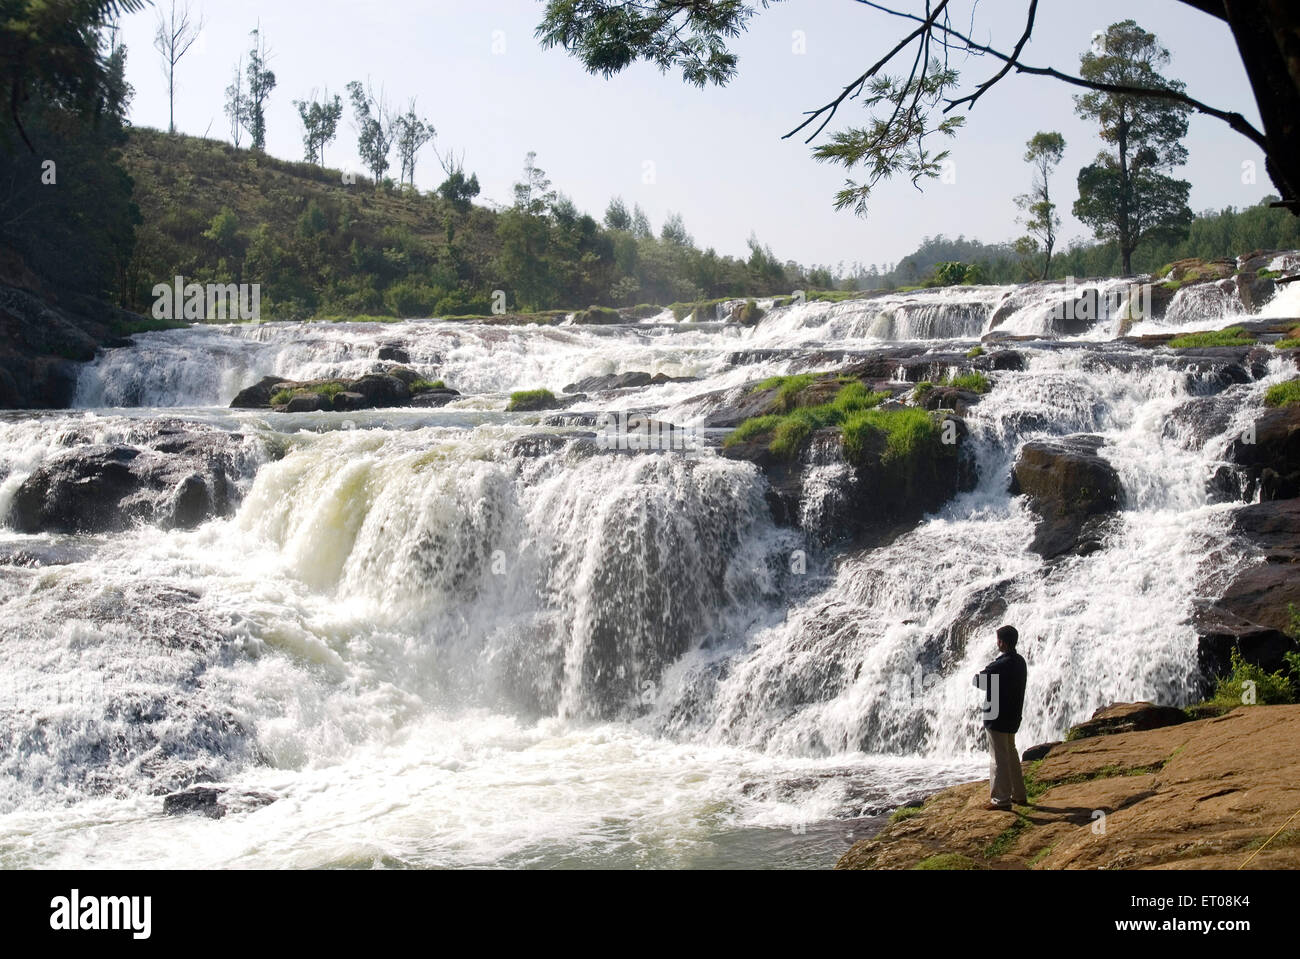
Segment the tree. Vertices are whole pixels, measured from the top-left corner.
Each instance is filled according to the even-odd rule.
[[[629,231],[632,226],[632,219],[621,197],[615,197],[610,202],[604,216],[604,224],[607,229],[619,231]]]
[[[639,240],[649,239],[653,235],[649,219],[644,210],[636,203],[633,210],[631,231],[634,237]]]
[[[0,70],[11,102],[0,116],[0,252],[50,283],[53,291],[123,296],[140,213],[132,198],[132,182],[119,161],[132,89],[125,79],[126,47],[118,43],[112,17],[141,9],[140,3],[50,3],[45,0],[8,0],[0,17]]]
[[[247,67],[247,78],[248,90],[246,98],[247,124],[253,150],[264,152],[266,133],[265,106],[271,92],[276,85],[276,78],[268,65],[270,55],[259,27],[250,32],[253,42]]]
[[[376,189],[380,187],[383,176],[390,166],[388,157],[392,144],[394,120],[385,102],[382,90],[377,94],[357,81],[351,81],[347,87],[353,108],[358,134],[358,151],[363,163],[370,172]]]
[[[408,183],[414,189],[414,178],[417,155],[420,149],[432,140],[436,134],[434,127],[416,114],[416,100],[412,98],[405,113],[397,117],[394,124],[395,130],[394,138],[401,164],[400,182]]]
[[[526,156],[522,179],[513,186],[515,201],[498,219],[498,268],[503,276],[510,277],[515,287],[515,298],[520,308],[541,308],[551,305],[555,296],[556,277],[548,262],[551,242],[551,225],[548,214],[558,199],[549,179],[535,163],[536,153],[530,151]]]
[[[340,97],[336,94],[331,101],[327,88],[322,101],[315,101],[315,91],[309,101],[294,101],[304,127],[304,147],[306,160],[324,166],[324,147],[334,140],[343,109]]]
[[[241,144],[243,131],[249,122],[248,100],[244,90],[244,68],[242,55],[237,62],[232,82],[225,90],[226,100],[224,111],[230,123],[232,143],[238,149]]]
[[[145,6],[144,0],[83,0],[73,7],[36,0],[6,0],[0,19],[0,78],[7,103],[6,116],[13,129],[0,127],[4,147],[9,147],[11,134],[16,132],[31,154],[37,152],[23,122],[24,107],[49,105],[84,118],[106,112],[112,92],[109,64],[103,54],[102,29],[122,14],[138,12]]]
[[[693,241],[685,226],[683,218],[679,213],[670,213],[661,229],[661,239],[665,242],[684,247],[692,245]]]
[[[176,0],[172,0],[166,13],[160,9],[158,13],[154,45],[163,59],[163,71],[167,81],[169,104],[169,133],[175,134],[174,111],[175,77],[177,64],[188,52],[201,33],[204,23],[201,13],[195,20],[188,0],[178,9]]]
[[[555,202],[556,198],[551,182],[543,170],[535,165],[536,153],[531,151],[526,154],[523,178],[514,184],[515,208],[530,216],[543,217]]]
[[[1038,273],[1040,280],[1048,277],[1060,219],[1056,205],[1051,198],[1049,184],[1051,174],[1062,158],[1065,147],[1064,137],[1056,132],[1039,132],[1028,141],[1024,160],[1034,168],[1030,192],[1016,197],[1016,204],[1026,213],[1022,221],[1029,233],[1020,243],[1022,249],[1036,253],[1041,250],[1044,255],[1042,270]]]
[[[464,171],[464,153],[457,157],[454,150],[448,150],[445,156],[437,150],[435,145],[435,153],[445,174],[446,178],[437,190],[440,197],[447,202],[458,212],[463,214],[469,211],[472,199],[480,194],[480,185],[476,175],[466,177]]]
[[[1079,197],[1073,207],[1076,217],[1094,228],[1096,238],[1117,242],[1124,274],[1132,274],[1132,253],[1147,237],[1180,235],[1193,218],[1187,203],[1191,185],[1161,172],[1185,163],[1188,154],[1181,141],[1188,131],[1187,107],[1179,102],[1153,100],[1127,93],[1095,91],[1075,98],[1078,115],[1100,122],[1102,140],[1112,148],[1101,152],[1094,163],[1081,169],[1078,176]],[[1149,33],[1130,20],[1110,25],[1104,36],[1104,47],[1083,54],[1081,74],[1087,78],[1116,87],[1145,89],[1158,88],[1181,90],[1184,84],[1161,77],[1158,69],[1168,64],[1171,54]]]
[[[1212,107],[1169,85],[1158,89],[1131,88],[1024,62],[1021,57],[1034,33],[1039,0],[1027,0],[1023,25],[1009,53],[974,39],[978,9],[959,13],[953,0],[927,0],[924,14],[911,13],[874,0],[857,0],[860,4],[908,22],[902,36],[823,106],[810,110],[787,137],[809,131],[807,143],[817,138],[847,101],[869,93],[866,104],[883,106],[882,115],[863,127],[841,131],[815,150],[816,158],[867,169],[865,181],[848,183],[835,202],[864,213],[871,188],[882,179],[905,173],[914,184],[945,171],[939,154],[928,152],[924,142],[934,134],[955,134],[953,110],[970,112],[982,96],[1011,73],[1048,77],[1085,89],[1175,103],[1221,120],[1265,152],[1268,171],[1282,195],[1282,204],[1300,214],[1300,91],[1300,71],[1294,69],[1300,25],[1300,4],[1280,2],[1255,4],[1226,0],[1179,0],[1184,4],[1221,21],[1231,30],[1265,126],[1260,132],[1238,112]],[[736,72],[737,59],[726,43],[746,29],[758,6],[765,8],[776,0],[630,0],[549,0],[536,34],[544,47],[561,47],[578,58],[589,72],[608,77],[643,59],[664,69],[679,68],[685,81],[698,86],[727,83]],[[950,53],[989,57],[1001,64],[985,79],[962,95],[947,64]],[[900,61],[904,74],[894,79],[885,71]]]

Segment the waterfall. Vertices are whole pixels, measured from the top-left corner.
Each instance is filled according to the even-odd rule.
[[[1055,336],[1057,307],[1090,289],[1120,305],[1129,285],[1120,281],[916,291],[771,308],[754,328],[653,318],[626,325],[529,327],[443,322],[205,327],[141,335],[84,367],[75,411],[0,414],[0,737],[12,745],[0,759],[0,865],[687,865],[714,862],[823,864],[845,845],[838,825],[878,815],[918,794],[984,774],[975,672],[992,657],[992,629],[1017,624],[1031,673],[1020,745],[1060,738],[1070,725],[1113,699],[1187,703],[1197,677],[1193,607],[1244,563],[1224,535],[1234,507],[1210,502],[1205,482],[1270,385],[1292,374],[1277,360],[1264,380],[1227,386],[1165,352],[1111,343],[1119,313],[1109,305],[1067,344],[1019,343],[1024,369],[994,371],[994,388],[965,418],[979,483],[888,544],[867,550],[837,546],[833,527],[855,480],[836,442],[809,449],[796,529],[775,523],[763,474],[710,448],[660,452],[600,450],[581,414],[634,409],[686,427],[698,425],[767,376],[848,366],[863,352],[904,344],[938,353],[941,366],[986,333]],[[239,438],[238,507],[188,530],[141,522],[115,534],[21,534],[4,524],[21,486],[81,448],[149,448],[176,432]],[[1126,494],[1093,553],[1045,561],[1028,550],[1037,521],[1008,481],[1024,443],[1074,434],[1096,435]],[[463,392],[448,408],[291,415],[225,409],[236,392],[264,377],[353,377],[400,361]],[[508,392],[633,371],[687,378],[573,400],[564,417],[503,412]],[[161,795],[209,782],[244,803],[219,822],[160,814]],[[1296,294],[1284,286],[1268,309],[1286,311]],[[1214,403],[1213,428],[1191,413]]]

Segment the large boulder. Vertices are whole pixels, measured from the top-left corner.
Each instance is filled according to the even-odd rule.
[[[212,518],[231,514],[240,496],[239,482],[248,469],[242,435],[217,432],[179,432],[166,430],[142,445],[118,444],[87,444],[74,447],[44,462],[20,484],[11,503],[6,523],[21,533],[99,533],[119,531],[139,522],[170,528],[193,528]]]
[[[974,463],[967,450],[965,421],[956,416],[935,415],[937,423],[941,418],[940,433],[929,441],[921,441],[905,459],[887,460],[885,435],[868,436],[860,461],[852,464],[845,461],[839,428],[816,430],[806,441],[807,455],[784,457],[771,452],[769,436],[758,436],[723,448],[724,457],[753,462],[767,478],[769,504],[775,522],[801,528],[818,542],[848,541],[864,546],[885,543],[940,507],[960,491],[972,488],[978,480]],[[824,477],[811,484],[809,479],[827,468],[835,474],[828,494]],[[943,443],[941,437],[945,430],[951,433],[953,443]]]
[[[1253,434],[1234,438],[1225,454],[1225,459],[1236,477],[1241,498],[1249,502],[1257,497],[1266,501],[1300,496],[1300,404],[1264,410],[1255,422]],[[1222,487],[1223,479],[1221,475],[1215,484]]]
[[[1184,711],[1175,707],[1156,705],[1146,701],[1130,703],[1114,703],[1096,710],[1088,721],[1075,725],[1067,732],[1066,741],[1072,741],[1105,735],[1143,731],[1181,724],[1190,718]]]
[[[230,409],[253,409],[270,407],[272,396],[291,382],[282,377],[274,376],[266,376],[257,383],[240,391],[230,404]]]
[[[409,404],[411,396],[408,386],[401,378],[388,374],[370,374],[348,384],[348,390],[364,397],[370,407],[383,408],[404,406]]]
[[[1233,648],[1247,661],[1272,672],[1285,667],[1284,654],[1298,650],[1292,635],[1292,607],[1300,608],[1300,498],[1262,502],[1241,508],[1233,515],[1233,534],[1247,549],[1251,562],[1240,570],[1214,602],[1200,604],[1194,618],[1198,634],[1198,658],[1204,685],[1208,688],[1214,677],[1227,673]]]
[[[1030,549],[1047,560],[1072,552],[1085,553],[1097,550],[1105,519],[1123,504],[1123,490],[1116,470],[1098,453],[1103,440],[1097,436],[1076,435],[1058,440],[1029,442],[1023,447],[1013,470],[1011,492],[1028,496],[1029,506],[1040,518]]]

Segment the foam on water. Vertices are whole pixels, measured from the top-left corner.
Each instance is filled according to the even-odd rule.
[[[0,703],[0,866],[824,865],[847,845],[855,822],[939,786],[980,775],[984,762],[973,673],[992,656],[989,624],[1015,621],[1032,671],[1021,745],[1056,738],[1080,716],[1113,699],[1187,700],[1196,674],[1192,606],[1242,563],[1224,543],[1232,506],[1211,504],[1205,485],[1224,447],[1287,369],[1216,394],[1229,412],[1209,440],[1188,431],[1181,411],[1212,390],[1201,378],[1148,351],[1108,365],[1088,343],[1058,350],[1024,349],[1029,368],[995,373],[996,387],[967,417],[980,484],[885,547],[847,554],[827,548],[817,530],[850,476],[833,449],[815,449],[801,511],[809,536],[774,526],[758,471],[713,453],[597,453],[565,427],[547,428],[565,439],[525,449],[540,417],[500,413],[507,391],[635,370],[698,378],[590,401],[579,409],[644,409],[685,425],[708,415],[710,391],[733,392],[761,376],[836,365],[823,351],[919,337],[947,350],[988,330],[1000,309],[1006,331],[1047,332],[1060,285],[972,288],[776,308],[754,329],[651,321],[625,327],[512,328],[443,323],[202,329],[145,335],[87,367],[78,396],[89,408],[147,402],[163,408],[0,416],[0,517],[24,477],[72,444],[137,441],[166,416],[247,435],[257,469],[236,515],[187,532],[142,528],[107,537],[19,536],[0,527],[0,672],[6,684]],[[1023,443],[1073,433],[1095,434],[1124,486],[1125,507],[1104,531],[1100,551],[1047,564],[1028,551],[1035,519],[1008,490],[1008,474]],[[394,339],[416,365],[477,396],[445,409],[292,416],[219,410],[239,389],[270,373],[298,378],[363,374]],[[215,820],[161,816],[161,795],[198,780],[276,799]],[[1285,287],[1268,310],[1285,312],[1297,294]]]

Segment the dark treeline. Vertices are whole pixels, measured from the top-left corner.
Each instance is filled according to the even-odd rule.
[[[1277,197],[1267,197],[1255,206],[1203,212],[1192,220],[1183,239],[1172,241],[1150,241],[1133,254],[1134,273],[1154,273],[1173,261],[1189,258],[1209,260],[1230,257],[1261,250],[1287,250],[1300,248],[1300,219],[1284,209],[1269,206]],[[985,243],[962,236],[953,239],[942,235],[925,238],[915,251],[893,264],[856,265],[844,271],[839,283],[843,289],[894,289],[923,285],[934,280],[937,268],[946,263],[955,262],[977,266],[979,283],[1018,283],[1036,279],[1037,262],[1020,254],[1013,243]],[[1049,274],[1050,278],[1113,276],[1122,275],[1122,259],[1117,244],[1077,240],[1054,256]]]

